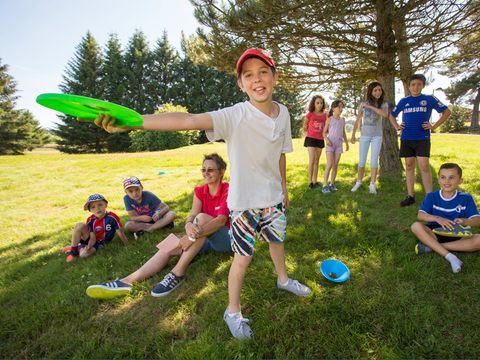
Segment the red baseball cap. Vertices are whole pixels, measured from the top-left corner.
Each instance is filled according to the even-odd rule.
[[[272,57],[266,50],[259,48],[249,48],[241,55],[237,61],[236,65],[236,69],[237,75],[240,75],[242,66],[244,62],[248,59],[252,57],[257,57],[261,59],[270,66],[270,67],[275,68],[275,63]]]

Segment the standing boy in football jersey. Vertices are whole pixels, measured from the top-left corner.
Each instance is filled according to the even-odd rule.
[[[450,264],[453,272],[458,273],[463,265],[462,261],[449,251],[466,252],[480,251],[480,234],[476,234],[466,237],[453,237],[457,228],[463,231],[468,227],[480,227],[480,215],[473,198],[470,194],[458,191],[458,187],[462,182],[462,170],[458,164],[452,163],[441,164],[438,175],[438,181],[442,190],[428,193],[418,212],[418,221],[411,225],[411,230],[420,241],[416,247],[416,253],[420,254],[433,251],[445,258]],[[438,228],[443,228],[442,233],[449,234],[445,236],[432,232]]]
[[[421,94],[427,80],[423,74],[414,74],[410,79],[408,87],[411,95],[401,99],[391,113],[389,119],[396,130],[402,130],[400,152],[400,157],[405,158],[405,165],[407,192],[407,197],[400,204],[402,207],[411,205],[415,203],[414,194],[415,170],[416,160],[418,161],[425,193],[432,192],[432,177],[429,164],[430,150],[431,145],[430,140],[430,132],[440,126],[447,120],[451,113],[447,106],[434,96]],[[442,115],[434,124],[430,123],[432,108]],[[396,119],[400,112],[403,112],[401,125],[397,124]]]
[[[126,246],[129,242],[121,229],[122,225],[118,216],[112,212],[107,212],[108,201],[101,194],[94,194],[89,196],[84,206],[84,210],[89,210],[92,214],[84,224],[80,222],[75,225],[72,237],[71,246],[66,247],[64,250],[67,255],[66,261],[69,262],[73,260],[77,257],[88,257],[96,253],[98,249],[102,248],[114,238],[116,233]]]

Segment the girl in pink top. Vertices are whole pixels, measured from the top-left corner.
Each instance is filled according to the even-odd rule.
[[[349,147],[345,129],[345,119],[341,117],[344,106],[343,102],[339,100],[335,100],[332,104],[329,112],[329,116],[324,127],[323,134],[327,144],[326,153],[327,161],[324,176],[324,181],[322,189],[323,194],[338,190],[335,185],[335,181],[339,162],[343,149],[343,141],[346,145],[346,151],[348,151]],[[328,179],[330,175],[331,170],[331,175],[330,184],[328,184]]]
[[[304,143],[304,147],[307,147],[309,158],[308,168],[309,184],[309,189],[318,188],[317,180],[319,161],[322,151],[325,146],[323,134],[323,129],[326,123],[327,115],[325,110],[326,106],[324,98],[320,95],[316,95],[311,99],[308,110],[310,110],[305,117],[303,127],[306,134]]]

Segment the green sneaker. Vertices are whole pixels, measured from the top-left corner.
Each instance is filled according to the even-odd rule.
[[[456,224],[452,230],[446,229],[439,227],[432,230],[435,234],[441,235],[447,237],[467,237],[472,236],[472,230],[470,226],[464,226],[457,224]]]
[[[432,252],[432,249],[420,242],[418,242],[418,243],[415,247],[415,252],[418,256],[419,255],[426,253]]]

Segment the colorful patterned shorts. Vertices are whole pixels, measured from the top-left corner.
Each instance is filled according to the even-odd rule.
[[[230,211],[230,217],[231,225],[230,232],[232,243],[232,248],[233,252],[243,256],[252,256],[254,252],[255,240],[257,234],[264,240],[268,242],[282,243],[286,237],[286,218],[283,206],[281,203],[273,207],[258,209],[252,209],[241,211]]]

